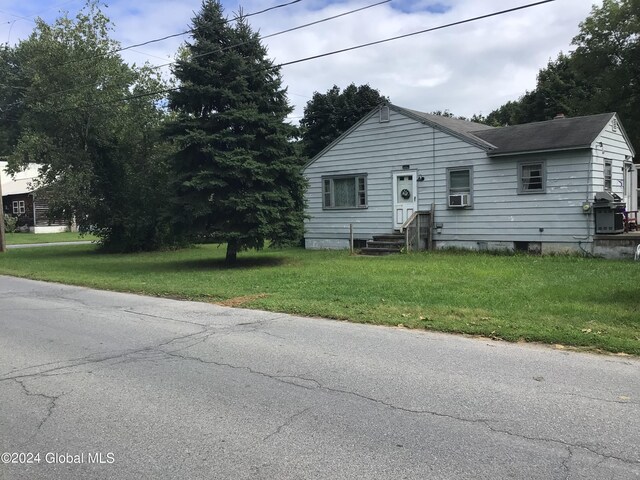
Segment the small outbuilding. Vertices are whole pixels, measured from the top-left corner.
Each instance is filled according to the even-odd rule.
[[[66,231],[70,228],[64,220],[50,218],[48,214],[49,207],[46,196],[43,192],[37,191],[34,185],[37,180],[39,174],[37,165],[33,164],[24,170],[12,176],[6,173],[5,169],[8,162],[0,162],[0,175],[4,213],[17,218],[19,228],[35,233],[53,233]]]

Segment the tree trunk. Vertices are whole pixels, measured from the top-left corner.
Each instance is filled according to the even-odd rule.
[[[227,264],[235,264],[237,259],[238,245],[238,239],[231,239],[228,241],[225,262]]]

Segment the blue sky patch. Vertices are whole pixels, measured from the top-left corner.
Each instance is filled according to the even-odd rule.
[[[453,6],[439,2],[426,2],[423,0],[395,0],[390,3],[392,8],[407,13],[427,12],[434,14],[443,14],[451,10]]]

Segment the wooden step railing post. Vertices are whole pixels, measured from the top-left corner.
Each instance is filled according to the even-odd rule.
[[[354,251],[354,243],[353,228],[353,224],[349,224],[349,244],[350,254],[353,255]]]
[[[410,252],[409,232],[410,227],[408,226],[409,227],[405,228],[405,246],[407,254],[409,252]]]

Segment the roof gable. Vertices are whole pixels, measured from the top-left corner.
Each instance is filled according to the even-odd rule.
[[[512,155],[537,152],[580,149],[588,149],[607,126],[612,118],[617,117],[616,113],[607,113],[577,117],[565,117],[551,120],[497,128],[475,122],[421,112],[389,104],[389,109],[483,149],[490,156]],[[304,167],[305,169],[326,152],[379,111],[379,105],[309,161]],[[631,150],[633,149],[621,124],[618,121],[620,130]]]
[[[472,131],[476,131],[484,129],[494,129],[495,127],[468,121],[421,112],[404,108],[391,104],[387,104],[389,109],[458,138],[466,142],[479,147],[485,150],[490,150],[494,146],[468,132]],[[306,169],[329,150],[361,125],[379,112],[381,106],[377,106],[360,120],[307,162],[302,169]]]
[[[590,116],[559,118],[546,121],[523,124],[473,132],[474,135],[496,146],[487,155],[495,156],[543,151],[589,148],[616,113],[604,113]]]
[[[492,144],[472,133],[478,131],[495,130],[496,128],[491,126],[470,121],[421,112],[392,105],[389,105],[392,109],[415,119],[432,127],[450,134],[462,140],[486,150],[494,148]]]

